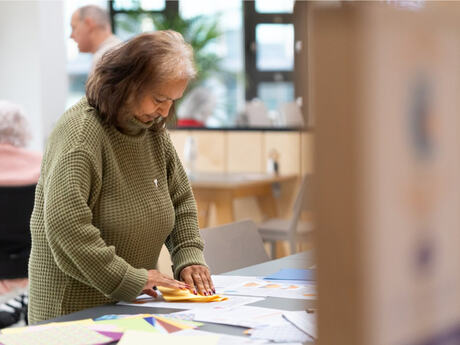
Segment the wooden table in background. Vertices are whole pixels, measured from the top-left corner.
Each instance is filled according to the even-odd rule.
[[[197,203],[200,228],[208,227],[209,210],[210,204],[214,203],[216,207],[216,213],[218,225],[229,223],[235,221],[233,203],[234,199],[248,197],[256,197],[261,211],[265,217],[270,218],[278,216],[276,201],[273,192],[273,187],[275,183],[292,182],[296,182],[298,175],[282,175],[260,174],[234,173],[197,173],[192,176],[191,183],[194,195]]]

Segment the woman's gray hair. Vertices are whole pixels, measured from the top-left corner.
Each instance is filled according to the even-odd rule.
[[[24,115],[24,111],[20,106],[5,100],[0,100],[0,144],[9,144],[18,147],[26,147],[31,137],[31,135],[29,131],[28,122]]]
[[[104,54],[102,58],[89,78],[86,85],[86,96],[90,105],[98,110],[99,116],[106,122],[117,126],[128,114],[132,113],[133,105],[159,85],[167,82],[179,80],[192,80],[197,74],[194,62],[194,54],[191,45],[186,42],[180,33],[170,30],[142,33],[114,49]],[[163,129],[166,119],[162,119],[160,122],[151,127],[152,130]],[[168,116],[169,122],[175,118],[173,105]]]

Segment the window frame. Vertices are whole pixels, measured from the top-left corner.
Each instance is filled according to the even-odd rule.
[[[260,13],[255,10],[255,1],[243,1],[244,34],[245,50],[245,72],[247,79],[245,94],[246,102],[258,96],[257,92],[259,84],[263,82],[293,82],[294,95],[296,92],[294,81],[294,71],[277,70],[263,71],[257,69],[256,60],[256,26],[259,24],[292,24],[295,30],[293,13]]]

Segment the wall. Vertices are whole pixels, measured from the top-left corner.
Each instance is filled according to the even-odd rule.
[[[67,87],[65,44],[62,32],[63,28],[63,3],[59,1],[0,1],[0,98],[20,104],[24,107],[33,132],[34,137],[29,147],[40,152],[43,148],[45,139],[55,121],[62,113],[65,107],[65,102]]]

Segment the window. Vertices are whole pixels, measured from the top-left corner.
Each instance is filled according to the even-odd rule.
[[[65,33],[67,44],[67,67],[69,83],[68,107],[85,94],[85,85],[92,60],[91,54],[80,54],[76,44],[70,37],[70,17],[77,8],[89,4],[95,4],[107,9],[110,13],[115,34],[125,41],[139,33],[163,28],[155,26],[156,16],[161,15],[170,19],[181,18],[182,22],[190,26],[192,33],[201,24],[211,25],[216,22],[220,33],[217,37],[206,44],[199,54],[201,58],[205,57],[200,65],[202,78],[189,87],[189,93],[196,87],[201,86],[210,95],[212,112],[205,122],[208,127],[234,127],[239,113],[244,109],[245,102],[257,98],[261,99],[273,115],[283,102],[292,102],[295,98],[295,90],[293,80],[294,56],[293,0],[218,1],[214,0],[185,0],[177,1],[155,0],[65,0]],[[182,110],[179,103],[178,114]]]
[[[293,102],[295,98],[293,79],[294,59],[294,36],[293,9],[294,1],[288,0],[281,1],[277,0],[244,1],[245,23],[245,40],[246,44],[245,67],[249,82],[246,88],[246,99],[260,98],[270,111],[277,111],[283,102]]]
[[[193,89],[198,88],[193,96],[200,94],[206,94],[208,103],[205,107],[211,116],[206,116],[205,123],[208,127],[224,127],[233,126],[238,112],[244,105],[245,98],[244,91],[243,32],[242,23],[242,2],[238,1],[197,0],[191,1],[141,1],[115,0],[112,4],[111,8],[114,30],[117,36],[125,40],[139,33],[158,29],[169,28],[174,29],[182,33],[184,37],[194,48],[197,66],[199,73],[197,80],[190,85],[182,101],[185,106],[187,97],[192,97]],[[179,117],[186,116],[186,107],[179,103],[178,112]],[[209,33],[213,38],[201,42],[195,37],[206,37]]]

